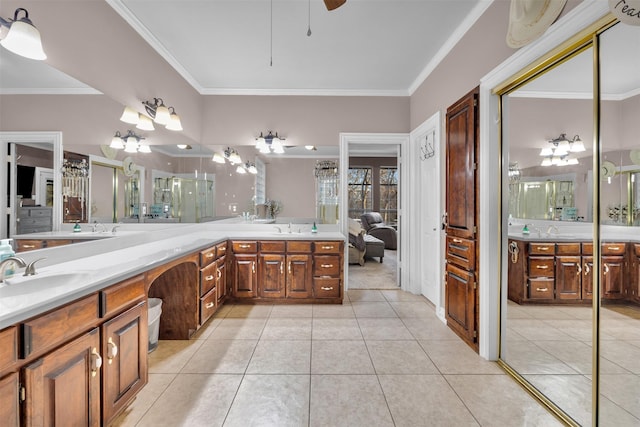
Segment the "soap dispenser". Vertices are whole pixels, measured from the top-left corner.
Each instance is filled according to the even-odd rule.
[[[13,239],[2,239],[0,242],[0,261],[4,260],[10,257],[15,256],[15,252],[13,250],[11,243]],[[5,268],[5,273],[4,277],[9,278],[13,276],[16,268],[15,263],[9,262]]]
[[[316,223],[314,222],[312,227],[311,229],[311,233],[317,233],[318,230],[317,229]]]
[[[525,224],[522,230],[522,234],[525,235],[529,235],[530,233],[529,229],[527,224]]]
[[[76,222],[73,228],[73,232],[81,232],[81,226],[79,225],[79,221],[76,221]]]

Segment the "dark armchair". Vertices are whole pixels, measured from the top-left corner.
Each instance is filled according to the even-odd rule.
[[[368,234],[381,240],[385,243],[385,249],[397,250],[397,231],[392,227],[385,224],[381,215],[377,212],[371,212],[361,215],[361,224]]]

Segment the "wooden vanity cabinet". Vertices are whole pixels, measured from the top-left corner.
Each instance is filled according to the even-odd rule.
[[[14,327],[19,331],[18,340],[21,344],[21,355],[17,368],[22,379],[21,386],[14,388],[22,403],[20,410],[23,425],[70,425],[93,426],[108,425],[132,400],[148,381],[147,357],[148,341],[148,318],[144,275],[139,275],[25,321]],[[10,376],[0,380],[1,388],[14,381]],[[2,392],[2,411],[5,411],[5,394]]]
[[[258,258],[259,271],[258,278],[258,295],[262,298],[284,298],[286,294],[286,276],[285,272],[286,256],[286,243],[283,241],[259,241],[260,251]]]
[[[4,425],[14,427],[19,425],[19,376],[17,372],[18,350],[18,327],[12,326],[0,331],[0,419]]]
[[[312,242],[308,241],[287,241],[286,269],[286,297],[293,299],[305,299],[313,297],[312,284],[313,286],[313,274],[312,269],[313,265],[312,250]]]
[[[257,241],[232,241],[231,243],[233,256],[231,261],[232,269],[233,296],[236,298],[255,298],[258,294],[258,276],[257,272],[258,254],[258,246]]]
[[[343,262],[344,242],[333,241],[329,242],[317,241],[313,243],[313,298],[342,298],[342,288],[341,279],[343,276]]]
[[[578,300],[582,299],[582,282],[583,272],[581,252],[581,247],[580,243],[557,243],[556,248],[557,254],[555,258],[555,298],[563,300]]]
[[[625,263],[626,243],[603,243],[601,247],[601,261],[602,263],[600,281],[601,287],[601,298],[610,300],[625,298]],[[585,272],[590,277],[583,276],[583,299],[591,299],[593,295],[592,289],[593,285],[591,272],[593,269],[593,247],[592,243],[582,243],[583,265]]]

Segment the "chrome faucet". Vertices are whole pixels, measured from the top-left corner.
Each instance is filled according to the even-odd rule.
[[[292,233],[292,224],[290,221],[288,224],[288,233]]]
[[[278,233],[282,233],[282,229],[278,226],[274,226],[278,231]]]
[[[6,268],[7,268],[9,263],[13,262],[17,264],[19,268],[23,268],[27,267],[27,263],[21,258],[14,256],[12,256],[0,261],[0,283],[4,282],[5,278],[5,274]]]
[[[98,221],[93,221],[95,222],[91,225],[92,227],[92,232],[96,233],[99,227],[102,230],[99,232],[105,232],[106,230],[105,224],[104,226],[103,224],[96,222]]]
[[[112,227],[111,232],[112,234],[116,234],[116,230],[121,226],[118,225],[116,225]]]

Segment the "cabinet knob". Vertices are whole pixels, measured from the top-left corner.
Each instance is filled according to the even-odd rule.
[[[90,357],[91,373],[92,377],[95,377],[97,374],[102,365],[102,359],[98,352],[95,346],[92,350]]]
[[[214,256],[214,254],[212,253],[208,253],[206,256],[206,258],[213,258]]]
[[[113,359],[117,356],[118,352],[118,349],[117,345],[113,342],[112,337],[109,337],[107,344],[107,354],[108,364],[112,364]]]
[[[205,308],[209,309],[214,307],[215,303],[214,305],[214,302],[210,302],[206,304],[205,307]]]
[[[207,281],[210,281],[214,279],[214,276],[213,275],[209,275],[205,277],[206,282]]]

